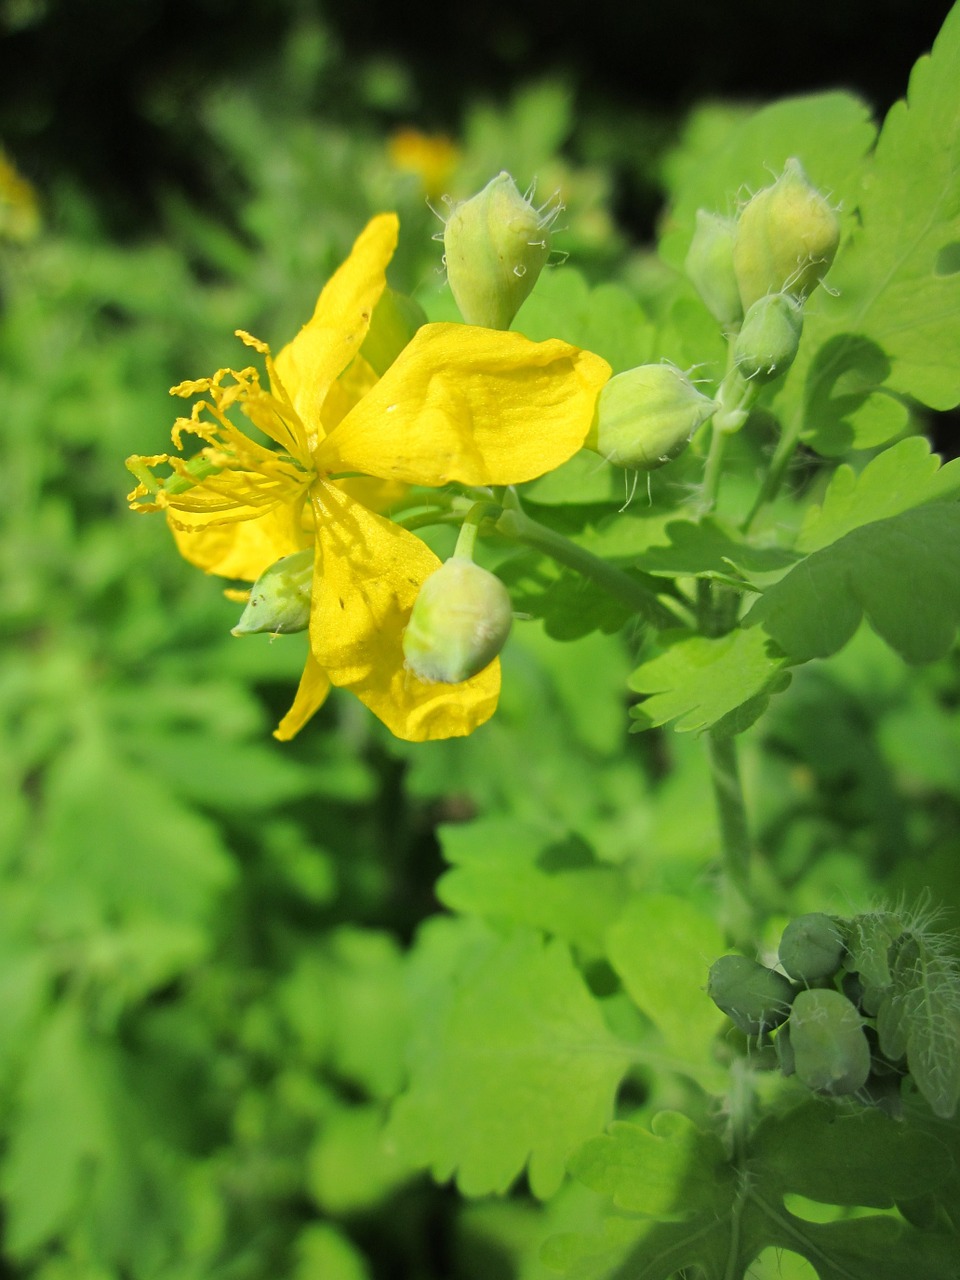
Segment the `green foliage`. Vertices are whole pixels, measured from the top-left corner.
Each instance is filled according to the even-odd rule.
[[[874,1112],[838,1118],[822,1104],[808,1104],[784,1115],[768,1117],[733,1160],[715,1134],[698,1130],[687,1117],[662,1111],[650,1129],[620,1121],[586,1146],[573,1164],[574,1174],[593,1189],[608,1196],[622,1215],[608,1218],[602,1237],[559,1235],[546,1245],[545,1259],[561,1273],[582,1280],[611,1275],[666,1280],[684,1268],[696,1266],[709,1280],[746,1274],[754,1258],[765,1248],[786,1248],[810,1260],[821,1280],[840,1280],[866,1272],[891,1280],[909,1273],[945,1279],[954,1273],[958,1258],[957,1245],[941,1233],[923,1233],[892,1216],[873,1214],[818,1222],[799,1215],[789,1198],[798,1194],[826,1205],[888,1208],[900,1188],[934,1187],[949,1167],[949,1157],[924,1134]],[[879,1182],[876,1170],[887,1171]]]
[[[794,156],[841,215],[837,261],[805,306],[797,359],[781,381],[747,389],[730,437],[702,426],[682,456],[636,482],[587,450],[510,496],[541,529],[540,541],[512,541],[486,521],[479,558],[509,590],[515,616],[497,715],[466,740],[401,744],[337,691],[293,745],[269,738],[303,668],[306,636],[228,636],[239,609],[177,559],[162,520],[139,520],[123,508],[123,456],[164,447],[173,413],[166,388],[239,359],[238,325],[279,345],[293,333],[371,212],[398,208],[403,232],[390,280],[435,319],[456,320],[419,174],[397,170],[380,122],[403,101],[403,77],[360,66],[350,127],[303,109],[336,89],[334,48],[308,23],[257,76],[200,94],[196,116],[224,209],[164,194],[162,238],[109,245],[88,197],[50,178],[47,230],[33,244],[0,245],[0,385],[4,406],[0,749],[8,789],[0,806],[0,1182],[3,1272],[14,1280],[381,1280],[740,1277],[852,1278],[953,1277],[959,1268],[960,983],[954,949],[935,912],[960,907],[960,738],[958,465],[930,451],[922,411],[960,402],[957,150],[960,8],[879,132],[859,99],[833,92],[752,109],[696,108],[675,150],[656,159],[667,200],[658,252],[628,253],[610,207],[615,173],[579,165],[582,105],[555,79],[524,87],[502,107],[470,103],[443,190],[463,199],[503,168],[566,201],[556,243],[576,264],[549,263],[514,324],[533,341],[559,337],[603,354],[616,373],[671,360],[709,401],[728,390],[726,335],[682,271],[700,208],[730,218]],[[732,1026],[708,996],[711,966],[722,956],[796,994],[773,965],[785,926],[844,917],[841,958],[783,958],[822,1039],[823,1006],[846,1001],[857,1020],[825,1080],[802,1042],[785,1076],[761,1017]],[[459,495],[415,492],[393,512],[448,555]],[[749,807],[747,867],[738,861],[742,796]],[[850,1096],[812,1098],[807,1086],[835,1092],[837,1060]]]

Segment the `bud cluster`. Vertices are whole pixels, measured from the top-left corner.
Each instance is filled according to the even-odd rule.
[[[909,1076],[938,1117],[953,1117],[960,1095],[960,967],[919,925],[888,912],[872,912],[844,920],[816,912],[795,918],[787,925],[779,942],[777,970],[740,955],[721,956],[710,968],[706,993],[744,1034],[769,1044],[772,1032],[780,1070],[818,1094],[835,1097],[849,1095],[897,1111],[902,1083]]]
[[[798,160],[790,158],[777,181],[753,195],[735,219],[698,210],[696,230],[684,265],[688,275],[718,323],[728,328],[736,326],[762,298],[785,294],[802,304],[826,274],[838,249],[840,228],[839,217],[824,195],[811,185]]]

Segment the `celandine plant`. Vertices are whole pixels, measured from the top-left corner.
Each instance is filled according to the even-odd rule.
[[[912,908],[785,912],[786,891],[756,859],[736,744],[803,665],[838,653],[864,624],[908,664],[930,663],[951,651],[960,619],[960,462],[940,463],[919,431],[917,406],[951,409],[960,399],[960,8],[878,134],[861,104],[842,93],[777,105],[732,127],[724,143],[677,166],[659,254],[669,270],[646,312],[634,307],[629,348],[589,341],[615,296],[599,288],[577,312],[548,295],[563,273],[536,279],[550,254],[550,224],[504,173],[451,213],[443,234],[451,286],[465,323],[431,323],[385,285],[396,219],[375,217],[321,295],[312,319],[274,361],[264,343],[239,335],[265,359],[269,389],[252,368],[181,384],[176,395],[205,397],[175,426],[174,444],[199,436],[199,454],[131,458],[137,509],[165,513],[183,555],[207,571],[252,584],[237,632],[309,630],[310,652],[297,696],[276,735],[294,735],[334,687],[352,691],[399,737],[416,741],[472,734],[496,708],[518,548],[534,549],[577,577],[585,626],[628,623],[643,650],[629,681],[635,731],[666,725],[702,734],[716,803],[719,857],[714,910],[677,894],[649,893],[629,870],[591,849],[519,848],[511,874],[481,876],[468,828],[440,833],[457,871],[440,883],[441,897],[466,918],[435,921],[419,938],[409,1077],[387,1128],[391,1157],[457,1183],[468,1196],[504,1192],[524,1169],[534,1196],[557,1199],[542,1263],[573,1278],[733,1280],[766,1274],[943,1279],[960,1275],[960,969],[928,911]],[[436,524],[459,528],[454,555],[442,564],[416,533]],[[526,590],[522,607],[545,612],[546,589]],[[612,474],[624,474],[627,502],[613,500]],[[631,1104],[623,1082],[642,1087],[643,1105]]]

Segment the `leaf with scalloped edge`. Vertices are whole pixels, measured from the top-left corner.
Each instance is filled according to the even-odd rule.
[[[901,1220],[880,1214],[815,1222],[798,1215],[792,1196],[801,1195],[828,1205],[888,1208],[901,1199],[925,1194],[951,1173],[951,1158],[938,1136],[877,1111],[838,1113],[831,1104],[807,1101],[784,1116],[768,1116],[743,1142],[739,1154],[729,1157],[716,1132],[699,1130],[688,1117],[667,1111],[654,1117],[651,1128],[621,1121],[583,1147],[571,1161],[571,1172],[591,1189],[610,1197],[612,1213],[601,1236],[569,1233],[548,1239],[542,1257],[569,1280],[669,1280],[685,1268],[695,1268],[703,1280],[744,1280],[755,1258],[768,1247],[786,1249],[809,1260],[821,1280],[900,1280],[907,1275],[939,1280],[955,1277],[960,1254],[957,1238],[939,1230],[920,1231]]]
[[[610,1119],[616,1091],[629,1063],[628,1054],[607,1029],[599,1008],[561,940],[545,941],[537,932],[519,930],[505,938],[472,923],[459,946],[456,935],[446,931],[453,944],[443,957],[446,973],[434,974],[421,990],[420,1034],[411,1052],[409,1089],[397,1101],[388,1132],[404,1161],[427,1168],[442,1182],[455,1174],[458,1188],[466,1195],[502,1194],[526,1167],[532,1192],[545,1199],[560,1186],[569,1156]]]
[[[950,649],[960,620],[960,460],[939,468],[925,441],[909,438],[874,458],[857,478],[848,466],[837,469],[820,508],[811,511],[799,537],[799,548],[811,552],[755,603],[744,620],[745,628],[759,628],[795,663],[828,656],[841,648],[853,635],[865,614],[873,629],[909,663],[931,662]]]
[[[719,638],[710,638],[679,633],[662,633],[659,641],[670,644],[662,654],[645,662],[633,672],[628,682],[630,689],[648,696],[630,710],[635,732],[676,720],[676,731],[700,731],[710,727],[722,735],[742,732],[764,712],[771,696],[785,688],[790,678],[784,654],[761,632],[736,629]]]

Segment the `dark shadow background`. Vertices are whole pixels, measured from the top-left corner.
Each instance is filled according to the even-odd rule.
[[[903,93],[915,58],[930,46],[950,6],[942,0],[818,0],[772,4],[767,0],[632,0],[490,0],[468,3],[457,0],[331,0],[326,5],[313,0],[0,0],[0,133],[29,177],[66,174],[100,195],[113,233],[133,232],[154,218],[158,190],[171,185],[208,199],[202,141],[189,128],[191,104],[214,83],[257,75],[296,25],[320,18],[341,45],[336,74],[317,87],[313,107],[347,118],[355,102],[357,67],[370,55],[398,60],[409,68],[414,90],[403,114],[408,122],[455,131],[465,101],[480,94],[505,95],[516,82],[557,69],[569,75],[584,117],[622,113],[626,130],[642,119],[676,122],[691,103],[706,96],[763,99],[831,87],[855,89],[882,114]],[[632,230],[643,232],[652,217],[651,192],[630,191],[628,182],[619,210]],[[179,107],[175,128],[156,111],[157,88],[162,85]]]

